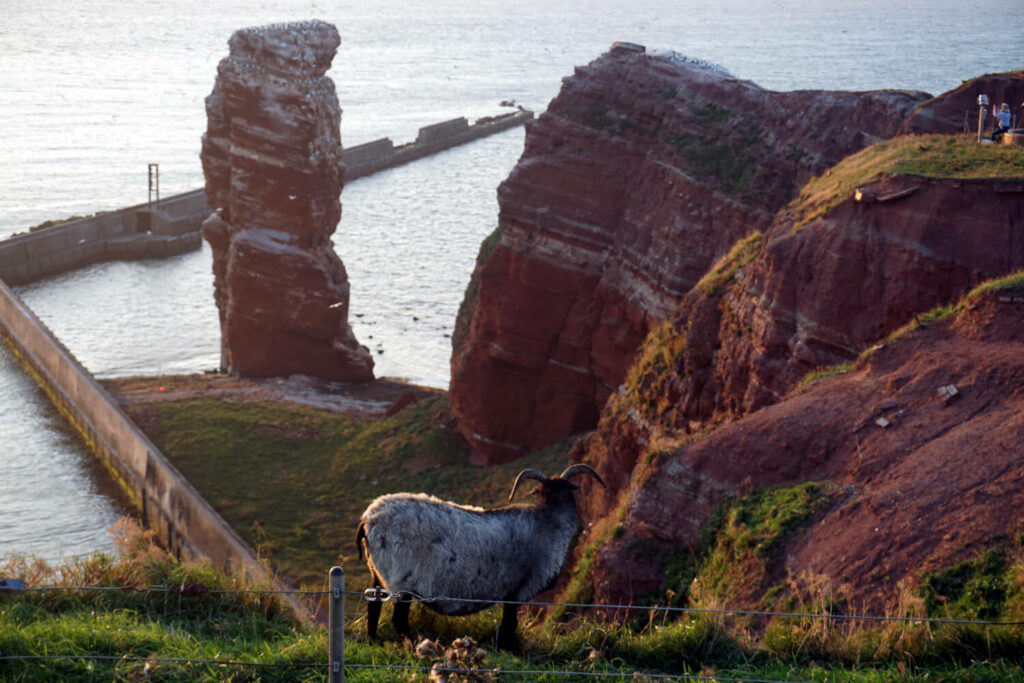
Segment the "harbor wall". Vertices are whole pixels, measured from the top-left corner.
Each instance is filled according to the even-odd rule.
[[[182,558],[207,558],[221,571],[246,577],[261,585],[274,585],[274,579],[261,565],[251,549],[173,466],[121,409],[114,399],[56,338],[9,287],[0,280],[0,335],[66,419],[81,435],[90,449],[100,460],[132,501],[146,523],[156,534],[162,546]],[[289,606],[299,619],[309,619],[309,613],[298,601],[289,600]]]
[[[211,212],[202,189],[165,198],[154,204],[142,204],[60,223],[0,241],[0,336],[68,422],[78,431],[88,446],[130,498],[143,519],[165,548],[182,558],[207,558],[219,570],[249,578],[265,586],[276,581],[260,564],[252,550],[186,480],[121,409],[114,399],[58,340],[9,286],[23,284],[101,261],[162,258],[198,248],[202,244],[201,224]],[[464,118],[422,128],[416,142],[396,147],[388,137],[345,150],[348,181],[516,126],[533,117],[531,112],[520,111],[469,125]],[[311,614],[298,600],[284,598],[298,618],[308,620]]]
[[[142,204],[65,222],[0,240],[0,279],[12,286],[18,286],[103,261],[165,258],[200,248],[202,243],[201,224],[212,210],[207,204],[204,191],[200,189],[165,198],[154,204]],[[522,124],[533,117],[532,111],[521,110],[500,116],[480,119],[472,125],[463,117],[421,128],[415,142],[397,146],[387,137],[345,149],[343,155],[346,182],[413,161]]]
[[[350,148],[346,148],[343,156],[346,166],[345,181],[349,182],[376,172],[411,162],[440,152],[453,147],[522,125],[533,117],[533,113],[525,109],[500,116],[479,119],[471,125],[462,117],[420,128],[416,141],[395,147],[390,139],[386,138]]]
[[[156,205],[142,204],[69,221],[30,232],[16,235],[0,242],[0,279],[13,286],[24,284],[103,261],[164,258],[197,249],[201,246],[201,223],[210,213],[203,191],[195,191],[163,199]]]

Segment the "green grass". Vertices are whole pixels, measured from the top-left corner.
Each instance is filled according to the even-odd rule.
[[[368,572],[357,554],[354,538],[359,516],[374,497],[395,491],[421,491],[465,503],[492,507],[505,504],[516,473],[529,466],[548,472],[558,472],[568,464],[569,441],[507,466],[483,468],[468,463],[468,450],[452,428],[444,394],[409,407],[392,418],[364,420],[310,408],[216,399],[187,399],[150,404],[144,421],[156,445],[228,522],[281,573],[304,585],[321,585],[331,565],[343,566],[350,586],[368,587]]]
[[[793,395],[799,393],[816,383],[825,379],[845,374],[851,371],[853,363],[838,363],[838,364],[816,369],[808,372],[804,376],[792,391]]]
[[[325,640],[319,631],[300,628],[273,596],[254,593],[207,593],[200,597],[185,597],[167,592],[103,591],[31,591],[21,596],[0,596],[0,653],[5,656],[88,655],[113,658],[109,660],[63,659],[0,661],[0,679],[5,681],[182,680],[225,680],[235,669],[217,664],[164,664],[145,660],[152,657],[293,664],[322,659]],[[118,556],[100,554],[54,569],[38,561],[15,558],[0,562],[0,576],[24,579],[29,588],[45,586],[176,586],[201,583],[212,591],[273,587],[248,585],[214,571],[208,564],[180,564],[153,544],[151,532],[143,533],[135,523],[122,522],[117,533]],[[282,680],[270,669],[265,680]]]
[[[894,344],[923,328],[945,320],[962,312],[972,302],[986,295],[1002,293],[1010,295],[1019,295],[1024,294],[1024,270],[986,281],[977,286],[965,295],[958,302],[938,306],[924,313],[917,315],[912,319],[886,336],[883,342],[887,345]],[[861,358],[871,354],[872,348],[862,353]]]
[[[1019,295],[1024,294],[1024,269],[1000,278],[996,278],[985,282],[972,289],[964,298],[969,302],[987,294],[994,293],[1001,293]]]
[[[654,328],[648,335],[640,349],[624,380],[627,395],[622,399],[617,399],[620,409],[635,407],[648,419],[659,417],[672,407],[667,389],[667,385],[679,370],[682,360],[686,339],[685,335],[675,328],[671,321],[666,321]]]
[[[394,490],[422,490],[472,503],[502,505],[515,472],[530,465],[555,472],[566,464],[569,442],[499,469],[469,466],[466,450],[451,430],[444,396],[437,396],[384,420],[359,420],[313,409],[209,399],[172,401],[148,406],[145,425],[157,444],[248,541],[262,547],[265,557],[311,588],[323,588],[326,569],[339,561],[346,569],[348,589],[360,590],[366,582],[352,544],[356,517],[373,496]],[[768,621],[711,614],[648,614],[621,624],[586,611],[561,612],[554,620],[523,610],[520,629],[525,649],[514,656],[491,648],[501,611],[495,608],[461,619],[440,617],[417,605],[411,615],[415,630],[446,643],[467,634],[485,646],[482,666],[503,668],[502,680],[564,680],[564,674],[515,677],[513,669],[621,673],[626,681],[636,672],[817,681],[1014,680],[1024,676],[1024,630],[912,624],[871,625],[778,617]],[[9,655],[77,654],[114,657],[103,661],[80,659],[0,661],[1,680],[323,680],[327,645],[323,627],[298,624],[271,598],[254,594],[212,594],[190,599],[170,593],[40,593],[0,597],[0,652]],[[782,541],[813,521],[837,494],[831,484],[810,483],[752,492],[728,504],[705,530],[704,553],[678,548],[663,554],[669,593],[638,602],[709,607],[737,604],[770,606],[810,612],[852,608],[841,597],[791,577],[778,584]],[[888,613],[909,615],[994,614],[1010,620],[1024,614],[1019,552],[1008,550],[935,573],[924,594],[906,594]],[[29,561],[0,562],[0,576],[27,577],[32,584],[169,585],[200,582],[211,588],[244,587],[204,565],[183,565],[166,556],[137,530],[119,542],[120,558],[99,556],[47,573]],[[436,659],[420,659],[395,640],[385,606],[381,644],[366,643],[362,601],[350,599],[346,645],[348,662],[430,666]],[[593,568],[600,562],[601,538],[591,538],[565,595],[572,601],[593,600]],[[153,658],[316,665],[257,669],[218,663],[164,662]],[[349,680],[394,681],[396,673],[350,669]],[[984,285],[986,291],[1020,287],[1020,275]],[[623,538],[623,529],[609,524],[608,535]]]
[[[1002,549],[994,548],[980,553],[974,558],[938,572],[926,575],[921,584],[920,591],[925,600],[929,614],[952,618],[990,620],[1000,618],[1010,595],[1010,588],[1014,583],[1012,576],[1008,576],[1009,564],[1006,552]]]
[[[772,551],[786,535],[808,522],[816,512],[831,502],[835,495],[835,486],[813,482],[788,487],[768,488],[743,496],[719,512],[705,531],[707,552],[699,561],[692,589],[697,600],[717,601],[738,599],[744,604],[756,604],[770,589],[769,584],[773,561]]]
[[[756,231],[737,241],[726,255],[719,260],[697,284],[696,288],[704,295],[710,297],[719,294],[730,281],[734,278],[737,271],[751,262],[760,252],[763,241],[763,235],[760,231]]]
[[[823,175],[810,180],[789,207],[797,216],[796,229],[831,210],[850,197],[855,189],[886,176],[905,175],[939,179],[984,180],[1001,179],[1019,181],[1024,180],[1024,149],[1015,146],[995,145],[982,145],[959,136],[924,135],[900,137],[877,143],[845,159]]]
[[[546,620],[532,613],[521,614],[522,651],[512,654],[491,648],[499,613],[496,608],[469,617],[445,618],[414,605],[411,623],[418,631],[445,644],[467,634],[481,644],[477,666],[502,669],[501,680],[560,681],[570,672],[621,674],[604,680],[643,680],[642,673],[777,680],[836,681],[1012,681],[1022,677],[1022,632],[901,624],[874,627],[797,619],[772,621],[764,632],[752,629],[750,619],[713,614],[653,615],[625,624],[577,613],[564,620]],[[327,640],[324,626],[298,624],[273,596],[252,592],[207,593],[190,599],[170,592],[103,591],[40,591],[0,598],[0,656],[57,658],[0,660],[0,679],[7,681],[144,681],[318,681],[326,679]],[[255,589],[199,563],[183,564],[166,555],[133,523],[120,527],[117,556],[99,555],[55,569],[22,558],[0,562],[0,576],[26,579],[29,587],[63,585],[116,586],[174,586],[198,582],[213,590]],[[715,549],[701,561],[697,582],[726,567],[715,559],[727,545],[766,559],[772,555],[778,541],[810,522],[829,496],[829,487],[811,483],[751,493],[728,506],[707,533]],[[1019,565],[1005,555],[989,554],[938,574],[932,586],[936,595],[998,594],[1000,613],[1010,618],[1019,611]],[[348,599],[346,663],[430,667],[439,657],[420,658],[393,638],[389,622],[383,622],[382,642],[365,642],[361,601]],[[349,668],[346,678],[352,681],[426,680],[426,672]],[[799,604],[801,611],[823,611],[830,604]],[[517,670],[553,672],[515,675]],[[739,565],[724,570],[736,574]]]

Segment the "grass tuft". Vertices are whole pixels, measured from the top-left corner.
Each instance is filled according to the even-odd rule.
[[[993,145],[982,145],[961,136],[916,135],[899,137],[874,144],[847,158],[821,176],[812,178],[788,208],[796,214],[795,230],[830,211],[850,197],[856,188],[888,176],[905,175],[939,179],[984,180],[1024,180],[1024,149],[1015,146]]]

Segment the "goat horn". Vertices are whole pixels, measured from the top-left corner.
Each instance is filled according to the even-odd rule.
[[[580,474],[589,474],[593,476],[601,486],[607,488],[604,481],[593,467],[584,463],[576,463],[568,467],[561,473],[560,478],[567,479]]]
[[[535,469],[526,469],[519,473],[513,485],[509,498],[510,502],[512,500],[518,487],[523,480],[532,479],[543,483],[548,481],[548,477],[539,470]]]

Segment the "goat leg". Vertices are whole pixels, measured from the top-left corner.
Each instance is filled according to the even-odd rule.
[[[373,640],[376,638],[378,623],[382,608],[382,604],[379,599],[367,600],[367,631],[368,639]],[[377,588],[381,587],[379,580],[375,580],[373,585]]]
[[[517,613],[518,605],[509,603],[504,603],[502,616],[498,631],[497,640],[497,645],[499,649],[508,650],[518,650],[518,644],[516,632],[518,623]]]
[[[409,623],[409,616],[411,604],[410,597],[408,593],[403,592],[398,594],[395,604],[392,619],[395,629],[399,635],[413,639],[413,635]]]

